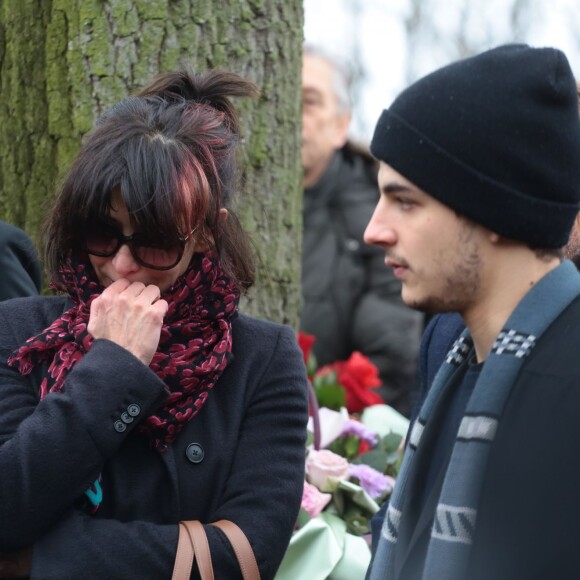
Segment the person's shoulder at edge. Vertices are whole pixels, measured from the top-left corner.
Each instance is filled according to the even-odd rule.
[[[18,227],[7,222],[0,220],[0,244],[6,243],[8,241],[14,239],[28,241],[32,243],[28,235],[25,231]]]
[[[60,295],[51,296],[39,295],[33,295],[35,296],[16,297],[2,301],[0,301],[0,313],[10,317],[25,312],[31,313],[34,312],[46,312],[48,315],[54,313],[55,317],[59,316],[63,311],[72,306],[72,302],[68,296]]]
[[[33,334],[42,330],[73,305],[69,298],[64,296],[40,296],[18,297],[0,301],[0,333],[8,332],[9,328],[3,328],[8,325],[12,332],[16,333],[23,342]]]
[[[9,223],[0,220],[0,260],[3,268],[7,268],[10,273],[8,279],[4,281],[2,288],[2,300],[14,297],[34,295],[40,292],[42,285],[42,272],[39,253],[32,240],[26,232],[20,228]],[[17,282],[15,276],[23,278]]]

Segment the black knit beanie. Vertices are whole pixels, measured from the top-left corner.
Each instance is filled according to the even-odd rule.
[[[565,55],[554,48],[532,48],[526,45],[505,45],[444,67],[419,80],[404,91],[380,117],[371,144],[372,155],[389,165],[415,185],[457,212],[507,238],[523,242],[537,248],[558,248],[565,245],[579,208],[580,194],[580,124],[575,80]]]

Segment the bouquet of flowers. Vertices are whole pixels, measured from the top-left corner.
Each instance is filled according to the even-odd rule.
[[[298,578],[355,580],[364,578],[370,559],[369,539],[370,519],[388,499],[394,487],[402,456],[402,442],[408,427],[408,421],[393,409],[382,403],[382,399],[373,389],[381,384],[377,369],[368,358],[355,351],[347,361],[339,361],[318,369],[311,351],[314,337],[300,333],[299,338],[312,388],[311,408],[303,500],[295,532],[276,579],[289,580]]]

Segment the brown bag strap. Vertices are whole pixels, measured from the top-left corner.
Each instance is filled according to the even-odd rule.
[[[260,572],[251,546],[244,532],[234,523],[228,520],[221,520],[212,524],[221,529],[231,543],[233,549],[239,564],[242,574],[244,580],[260,580]]]
[[[196,521],[184,521],[183,524],[188,528],[192,542],[194,554],[199,572],[200,572],[201,580],[214,580],[214,574],[209,545],[204,527],[199,521],[195,520]]]
[[[193,545],[191,540],[189,531],[186,525],[182,522],[179,523],[179,532],[177,549],[175,562],[172,576],[172,580],[187,580],[190,578],[194,557]]]
[[[179,525],[179,534],[176,557],[173,573],[172,580],[189,580],[194,560],[197,559],[197,565],[202,580],[214,580],[214,574],[209,545],[204,527],[199,521],[181,521]],[[251,546],[243,531],[235,524],[228,520],[221,520],[212,524],[221,529],[231,544],[237,559],[244,580],[260,580],[259,569]]]

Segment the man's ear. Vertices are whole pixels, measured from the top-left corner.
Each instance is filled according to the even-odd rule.
[[[219,212],[219,219],[222,223],[226,221],[228,217],[229,213],[227,209],[225,208],[221,208]]]

